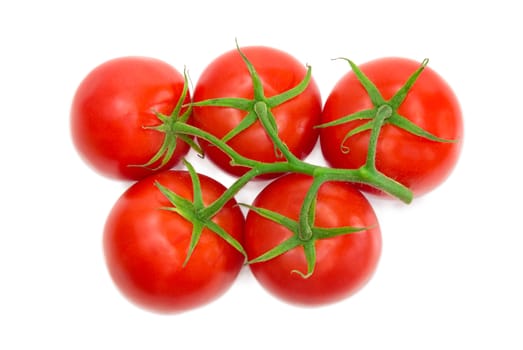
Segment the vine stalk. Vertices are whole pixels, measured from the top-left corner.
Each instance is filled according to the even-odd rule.
[[[185,216],[201,221],[192,224],[202,229],[206,225],[212,229],[243,253],[243,248],[225,232],[214,225],[211,219],[248,183],[260,175],[269,174],[298,173],[311,176],[313,181],[305,196],[297,222],[271,211],[246,205],[251,210],[281,224],[294,232],[293,237],[251,261],[256,262],[265,261],[296,247],[303,246],[307,260],[308,268],[306,275],[299,272],[305,279],[312,274],[316,258],[314,244],[315,240],[362,231],[367,228],[340,227],[336,228],[319,228],[314,225],[317,198],[322,184],[331,181],[350,182],[368,185],[387,193],[409,204],[413,198],[413,193],[408,188],[377,170],[376,159],[378,140],[383,126],[388,123],[402,128],[422,137],[443,142],[450,142],[446,140],[441,140],[406,121],[396,112],[408,91],[425,66],[426,62],[416,71],[402,89],[389,101],[385,101],[376,88],[352,62],[348,61],[372,100],[375,107],[316,127],[328,127],[360,119],[368,119],[369,121],[349,132],[345,139],[363,131],[370,131],[367,154],[365,164],[356,169],[333,168],[306,162],[294,155],[278,135],[278,127],[271,109],[299,95],[306,89],[311,78],[311,69],[308,65],[306,76],[298,85],[276,96],[266,97],[261,80],[255,69],[238,47],[239,52],[248,69],[252,79],[254,91],[254,99],[227,97],[195,102],[188,105],[189,109],[200,107],[221,107],[236,108],[246,112],[246,116],[239,125],[221,139],[208,132],[187,123],[188,114],[178,117],[182,106],[180,101],[170,117],[161,116],[168,127],[161,126],[158,130],[165,132],[166,140],[174,140],[178,137],[189,142],[195,148],[194,137],[211,143],[229,157],[231,165],[244,167],[249,169],[241,176],[211,204],[206,206],[199,202],[186,207]],[[227,142],[257,121],[259,122],[272,142],[279,160],[275,162],[262,162],[244,156],[231,147]],[[165,193],[170,196],[174,205],[181,200],[173,194],[162,188]],[[193,247],[196,243],[200,231],[195,229]],[[194,177],[195,170],[191,166],[187,166]],[[342,142],[341,151],[346,150]]]

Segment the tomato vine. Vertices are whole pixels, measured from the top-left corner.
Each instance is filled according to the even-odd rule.
[[[237,44],[237,49],[250,74],[254,90],[254,99],[249,99],[232,97],[217,98],[191,103],[184,107],[228,107],[245,111],[246,115],[239,124],[221,139],[188,123],[186,117],[179,117],[180,103],[170,117],[159,116],[164,124],[155,128],[166,133],[165,141],[170,144],[161,148],[172,151],[173,138],[179,137],[188,142],[201,154],[201,149],[192,140],[192,136],[209,142],[229,156],[231,165],[250,168],[247,172],[238,178],[224,193],[209,206],[199,208],[199,215],[189,217],[196,227],[200,227],[214,215],[249,182],[260,175],[275,173],[299,173],[312,176],[314,181],[305,198],[298,222],[294,222],[276,213],[246,205],[251,210],[286,227],[294,233],[294,237],[262,255],[251,260],[250,263],[269,260],[301,244],[304,248],[308,264],[308,271],[300,274],[306,278],[314,272],[315,255],[313,242],[317,239],[324,239],[340,234],[360,231],[365,228],[349,227],[321,229],[314,226],[314,210],[317,193],[323,183],[331,181],[358,183],[371,186],[387,193],[406,203],[411,203],[414,194],[405,186],[380,172],[376,167],[376,149],[381,129],[386,124],[392,124],[413,134],[437,142],[454,142],[430,134],[396,112],[428,62],[424,60],[399,91],[388,102],[383,98],[376,87],[351,60],[346,59],[371,98],[374,108],[338,119],[333,122],[317,125],[316,128],[325,128],[356,120],[364,119],[369,121],[348,133],[344,140],[362,131],[370,131],[366,163],[357,169],[341,169],[312,164],[301,160],[292,153],[278,135],[278,131],[272,109],[294,98],[304,91],[311,78],[311,67],[307,65],[307,73],[304,79],[296,86],[276,96],[266,97],[263,86],[255,68]],[[229,141],[256,122],[260,123],[273,143],[279,160],[271,163],[254,160],[240,154],[228,145]],[[235,242],[234,247],[244,253],[243,249]],[[348,152],[343,143],[339,146],[344,152]],[[186,97],[182,95],[180,102]],[[188,80],[185,74],[186,85]],[[168,162],[164,159],[162,163]]]

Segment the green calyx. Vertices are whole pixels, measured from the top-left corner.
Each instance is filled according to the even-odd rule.
[[[202,191],[198,175],[192,165],[184,159],[184,164],[188,170],[192,181],[193,189],[193,202],[177,194],[158,182],[154,183],[160,191],[171,203],[172,207],[163,207],[162,209],[174,212],[181,216],[185,219],[192,223],[193,227],[189,248],[183,266],[187,264],[195,248],[198,243],[204,228],[207,228],[219,236],[245,256],[247,256],[241,244],[233,237],[211,219],[216,213],[209,214],[205,212],[205,204],[204,206]]]
[[[315,246],[316,242],[320,240],[333,238],[339,236],[366,231],[370,227],[354,227],[348,226],[329,228],[317,227],[315,224],[317,192],[324,181],[320,178],[315,178],[304,200],[298,221],[294,220],[274,211],[244,204],[241,204],[250,210],[265,218],[281,225],[287,229],[292,233],[291,237],[259,256],[248,261],[249,264],[264,262],[275,258],[291,250],[301,246],[304,252],[307,264],[307,272],[297,270],[290,271],[298,274],[303,278],[309,278],[314,272],[316,261],[316,250]]]
[[[143,126],[144,129],[157,131],[164,134],[164,140],[161,146],[155,155],[147,162],[141,165],[130,165],[134,167],[142,167],[149,168],[152,170],[158,170],[165,166],[171,159],[176,149],[178,139],[182,140],[186,143],[199,154],[203,154],[201,147],[194,141],[192,137],[186,134],[181,134],[176,132],[176,123],[186,123],[188,120],[192,112],[192,108],[190,105],[183,110],[185,106],[184,103],[188,93],[188,78],[187,73],[184,69],[184,85],[180,96],[173,110],[170,115],[166,115],[157,112],[156,116],[161,122],[161,124],[156,126]],[[156,166],[153,165],[159,162],[161,163]]]
[[[346,144],[346,142],[350,137],[362,132],[372,130],[374,124],[382,121],[377,121],[378,112],[384,108],[391,109],[387,116],[383,122],[383,125],[388,124],[393,125],[412,134],[435,142],[457,142],[454,140],[444,139],[432,134],[415,124],[397,112],[404,101],[412,87],[428,63],[429,59],[424,59],[418,69],[409,77],[404,85],[389,100],[385,100],[375,85],[360,69],[355,63],[346,58],[338,58],[348,62],[352,70],[363,87],[366,91],[373,105],[371,109],[356,112],[327,123],[316,126],[318,128],[324,128],[343,124],[358,120],[368,120],[368,121],[349,131],[345,136],[340,146],[341,152],[346,153],[350,151]]]
[[[297,85],[292,88],[274,96],[266,97],[262,82],[255,68],[242,51],[236,41],[236,46],[239,53],[249,72],[253,86],[253,99],[233,97],[216,98],[192,103],[192,107],[227,107],[245,111],[246,115],[238,125],[227,133],[221,140],[226,143],[233,138],[245,130],[265,116],[271,127],[272,131],[266,130],[273,141],[277,138],[278,131],[276,122],[271,110],[276,107],[296,97],[305,91],[311,78],[311,67],[307,65],[307,71],[303,80]],[[276,146],[275,150],[276,154],[281,157],[280,149]]]

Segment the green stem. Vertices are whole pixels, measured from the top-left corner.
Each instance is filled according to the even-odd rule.
[[[364,184],[369,185],[390,195],[401,200],[402,201],[407,204],[411,203],[413,199],[413,195],[412,191],[400,183],[387,176],[375,169],[369,169],[365,166],[358,169],[359,174],[358,178],[361,180],[357,181],[352,181]],[[339,180],[342,181],[347,181],[345,180]]]
[[[275,163],[260,163],[245,173],[232,184],[223,194],[204,210],[205,215],[213,216],[247,184],[249,182],[254,178],[260,175],[272,173],[285,173],[293,170],[290,164],[286,162],[277,162]],[[307,173],[311,173],[310,171],[306,171],[305,168],[300,168],[301,171],[296,171],[294,172]]]
[[[311,186],[307,192],[302,205],[299,216],[299,229],[298,233],[300,240],[304,241],[308,241],[313,237],[312,227],[314,223],[315,207],[315,201],[320,187],[325,181],[324,176],[318,176],[313,178],[313,182]]]
[[[241,155],[237,152],[225,142],[211,134],[191,125],[181,122],[176,122],[173,128],[174,132],[181,134],[195,136],[205,140],[211,143],[215,146],[219,148],[231,158],[231,163],[237,165],[241,165],[247,167],[253,168],[257,166],[260,162],[250,159]]]
[[[321,176],[327,181],[339,181],[363,183],[377,188],[407,203],[412,202],[412,193],[408,188],[379,172],[373,167],[367,164],[358,169],[344,169],[325,167],[308,163],[297,158],[293,155],[286,161],[271,163],[266,163],[253,160],[241,155],[220,139],[207,132],[193,126],[180,122],[176,122],[174,129],[179,133],[198,137],[211,143],[230,156],[232,164],[251,168],[251,170],[245,174],[227,191],[218,199],[223,205],[230,199],[250,180],[256,176],[271,173],[282,173],[291,172],[300,173],[312,176]],[[213,212],[217,212],[218,205],[211,205]],[[270,130],[268,134],[274,134]]]
[[[365,166],[371,169],[376,169],[376,163],[375,165],[376,157],[377,143],[380,131],[386,119],[392,117],[393,109],[388,105],[383,103],[377,110],[376,114],[372,128],[370,137],[366,162]]]
[[[275,146],[281,153],[285,159],[290,162],[298,159],[289,149],[286,144],[282,141],[278,135],[278,131],[274,117],[269,111],[266,102],[260,101],[254,104],[254,110],[262,125]]]
[[[260,173],[256,167],[250,170],[244,174],[235,182],[218,198],[210,205],[204,209],[203,208],[202,214],[205,217],[212,217],[219,212],[224,205],[230,200],[250,181]]]

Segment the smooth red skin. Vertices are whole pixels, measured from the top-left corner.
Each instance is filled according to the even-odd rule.
[[[119,290],[132,302],[148,310],[160,313],[176,313],[189,310],[211,302],[223,294],[231,285],[237,276],[244,262],[244,256],[211,231],[204,229],[199,242],[186,266],[182,267],[191,240],[192,224],[174,212],[160,209],[173,206],[161,193],[153,183],[157,181],[182,196],[192,200],[192,187],[189,174],[184,171],[169,170],[141,180],[127,190],[115,204],[106,222],[103,241],[106,261],[111,276]],[[243,239],[244,217],[235,201],[231,200],[212,220],[219,225],[241,243]],[[225,191],[225,187],[209,177],[200,174],[204,203],[209,204]]]
[[[320,91],[312,78],[307,89],[297,97],[272,109],[278,127],[279,137],[297,157],[302,159],[311,152],[318,138],[318,131],[312,127],[319,123],[322,105]],[[246,66],[237,50],[232,50],[220,56],[210,63],[198,80],[194,93],[194,102],[213,98],[226,97],[239,97],[253,99],[253,88],[252,81]],[[268,47],[246,47],[241,49],[254,66],[261,79],[266,97],[277,95],[298,85],[306,75],[306,66],[287,53]],[[283,160],[276,157],[274,145],[259,122],[255,124],[230,140],[228,144],[243,156],[257,161],[272,162]],[[193,111],[194,125],[221,138],[241,122],[246,112],[232,108],[214,107],[195,107]],[[228,173],[239,176],[245,173],[248,169],[230,165],[230,157],[203,140],[199,141],[207,157]]]
[[[184,78],[176,69],[164,62],[156,59],[143,57],[121,57],[103,63],[88,74],[79,86],[73,100],[71,112],[71,126],[72,138],[78,152],[87,164],[102,175],[110,178],[128,180],[137,180],[177,164],[190,148],[185,142],[179,140],[174,155],[164,167],[155,171],[142,167],[130,167],[130,165],[141,165],[147,163],[161,147],[164,139],[164,133],[157,131],[144,129],[144,126],[153,126],[161,124],[154,112],[170,115],[182,93]],[[191,100],[187,95],[186,102]],[[158,166],[160,161],[152,166]]]
[[[463,124],[460,106],[454,93],[446,82],[431,67],[426,67],[417,80],[398,111],[402,115],[436,136],[459,141],[454,143],[443,143],[430,141],[413,135],[392,125],[384,125],[379,136],[376,158],[377,169],[410,188],[416,196],[420,196],[432,190],[445,181],[452,171],[459,157],[463,136]],[[321,129],[320,141],[323,154],[329,165],[339,168],[357,168],[365,163],[370,132],[366,132],[350,137],[345,144],[351,150],[345,155],[339,148],[346,133],[364,122],[356,121],[350,123]],[[353,73],[349,72],[340,79],[333,89],[325,104],[321,122],[325,123],[359,111],[371,108],[372,104],[366,92]],[[420,66],[419,62],[401,58],[382,58],[364,64],[359,67],[377,87],[385,99],[391,98],[406,81],[411,74]],[[382,193],[364,185],[363,189],[376,193]]]
[[[292,304],[311,306],[325,305],[345,299],[363,287],[372,276],[377,266],[381,252],[381,235],[376,215],[366,198],[350,184],[338,182],[328,182],[320,188],[316,210],[315,224],[319,227],[338,227],[342,226],[373,227],[362,232],[316,241],[317,259],[313,275],[306,279],[291,271],[298,270],[305,274],[307,270],[305,256],[301,247],[294,249],[268,261],[249,265],[254,275],[264,288],[277,297]],[[254,206],[272,210],[297,220],[303,199],[312,182],[310,176],[291,174],[279,178],[266,187],[258,196],[254,202]],[[262,217],[252,211],[247,214],[244,245],[249,259],[256,258],[291,236],[291,232],[282,226]]]

